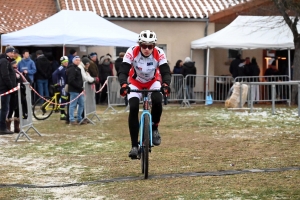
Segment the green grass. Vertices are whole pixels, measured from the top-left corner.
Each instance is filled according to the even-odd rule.
[[[161,146],[153,148],[150,157],[150,178],[154,175],[159,176],[165,174],[193,172],[206,172],[222,170],[234,170],[260,168],[278,168],[292,166],[300,166],[300,146],[299,119],[296,108],[281,107],[276,110],[276,115],[272,115],[269,107],[262,106],[254,112],[226,110],[222,105],[205,106],[199,105],[192,108],[181,108],[174,106],[165,107],[159,128],[162,136],[162,142]],[[1,161],[0,178],[2,184],[31,184],[45,186],[92,181],[122,177],[143,177],[140,171],[140,161],[127,158],[130,148],[130,141],[127,122],[128,113],[122,111],[124,107],[118,107],[119,113],[110,113],[102,114],[104,107],[98,106],[101,122],[95,121],[96,125],[69,126],[60,121],[58,114],[53,114],[49,120],[34,122],[34,126],[42,133],[41,138],[32,130],[28,133],[33,141],[28,141],[23,137],[15,144],[15,136],[3,136],[0,140],[1,148],[0,157]],[[200,177],[154,178],[156,179],[130,181],[61,188],[0,188],[0,199],[138,199],[142,198],[153,199],[300,199],[300,171],[287,171],[285,172],[259,173],[250,173],[237,175]]]

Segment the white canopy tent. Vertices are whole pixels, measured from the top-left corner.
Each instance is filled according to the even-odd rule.
[[[28,46],[72,46],[76,45],[93,46],[115,46],[128,47],[136,44],[138,39],[138,34],[123,28],[105,19],[90,11],[81,11],[61,10],[61,11],[46,19],[22,30],[1,35],[1,45]]]
[[[290,49],[294,49],[293,35],[290,29],[287,25],[282,16],[238,16],[234,21],[224,28],[210,35],[200,39],[191,42],[191,49],[207,49],[206,77],[208,76],[209,64],[209,53],[210,48],[240,49],[288,49],[289,55],[289,67],[290,65]],[[300,30],[300,22],[297,25],[298,30]],[[205,86],[208,88],[208,78]],[[289,68],[289,77],[290,75],[290,66]]]

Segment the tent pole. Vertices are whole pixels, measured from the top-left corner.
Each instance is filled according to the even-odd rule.
[[[208,95],[208,91],[209,87],[208,89],[209,84],[209,80],[208,76],[209,72],[209,60],[210,48],[207,48],[207,55],[206,62],[207,60],[206,65],[206,85],[205,98],[205,100]],[[207,104],[206,103],[208,102],[205,101],[206,106]]]
[[[192,61],[193,59],[192,57],[193,53],[193,49],[190,49],[190,57]]]
[[[65,45],[63,45],[63,56],[65,56]]]
[[[289,80],[292,80],[293,77],[291,77],[291,62],[290,49],[288,49],[288,72]]]

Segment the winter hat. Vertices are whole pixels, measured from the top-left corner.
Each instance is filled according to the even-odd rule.
[[[90,63],[90,59],[86,57],[85,57],[81,59],[83,60],[82,61],[85,66],[87,63]]]
[[[15,48],[11,46],[9,46],[8,48],[7,46],[5,53],[15,52]]]
[[[78,56],[74,56],[74,58],[72,60],[73,63],[78,57],[80,60],[80,57]]]
[[[91,52],[89,56],[91,57],[96,56],[97,56],[97,53],[95,52]]]
[[[13,60],[11,63],[11,65],[17,64],[16,60]]]
[[[111,58],[110,57],[106,55],[107,56],[102,56],[100,60],[100,64],[103,64],[106,59],[108,59],[110,61]]]
[[[185,60],[185,62],[191,62],[191,58],[190,57],[186,57]]]

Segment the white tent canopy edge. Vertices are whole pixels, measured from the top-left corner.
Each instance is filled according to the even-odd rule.
[[[81,11],[61,10],[61,11],[38,23],[24,29],[10,33],[1,35],[1,45],[26,46],[103,46],[114,46],[127,47],[137,44],[138,34],[123,28],[99,16],[95,13],[90,11]]]

